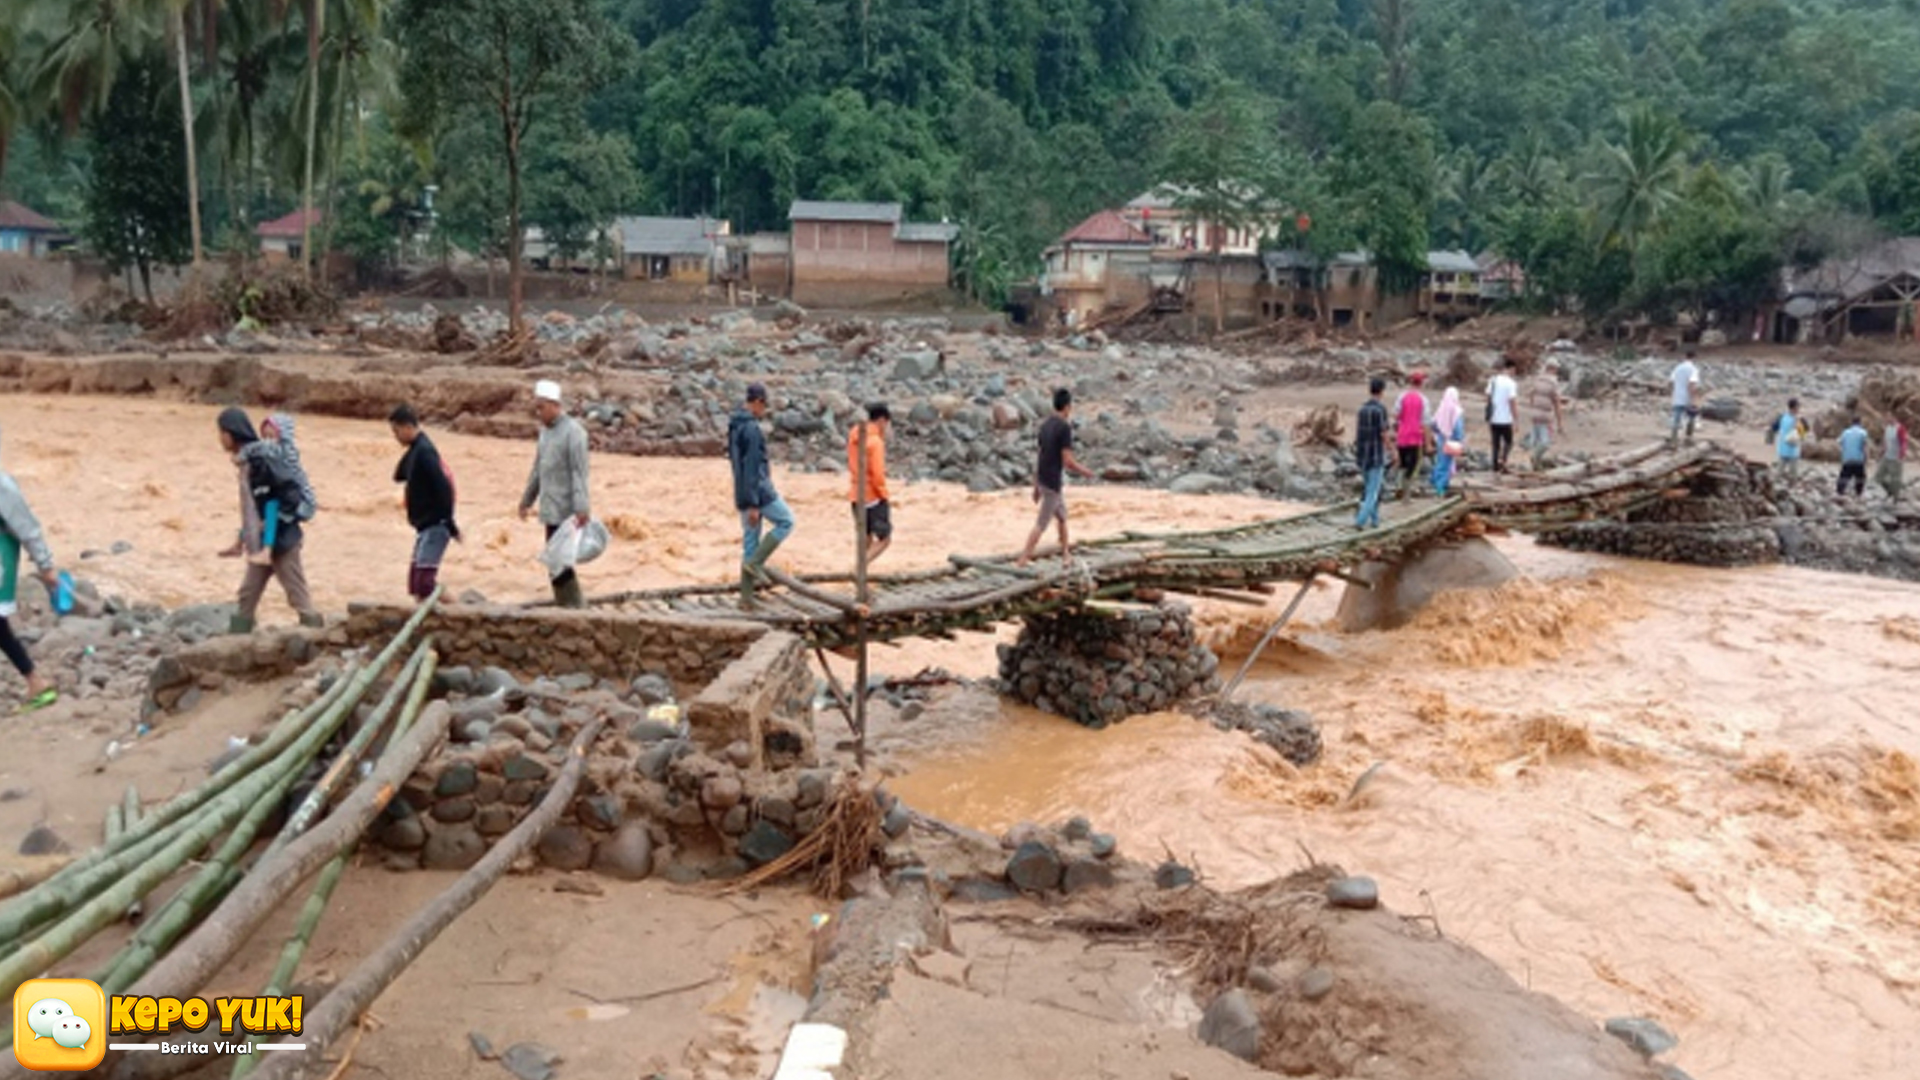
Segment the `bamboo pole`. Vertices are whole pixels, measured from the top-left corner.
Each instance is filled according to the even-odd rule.
[[[1289,621],[1303,601],[1313,584],[1313,579],[1310,575],[1301,584],[1294,597],[1276,620],[1271,624],[1222,692],[1221,701],[1229,701],[1266,647],[1283,626]]]
[[[855,628],[858,644],[853,711],[856,763],[864,769],[866,757],[865,750],[869,668],[869,644],[866,626],[866,616],[870,601],[869,584],[867,575],[869,546],[867,501],[868,463],[867,459],[869,423],[860,423],[858,430],[855,491],[856,523],[856,552],[855,583],[856,597]]]
[[[272,769],[257,771],[222,793],[205,810],[178,830],[165,834],[166,846],[137,862],[125,855],[102,866],[113,871],[113,883],[0,962],[0,995],[9,996],[19,983],[44,971],[82,945],[91,936],[115,920],[162,881],[176,873],[189,857],[203,850],[256,806],[286,775],[303,767],[319,750],[357,702],[356,695],[347,692],[309,727]]]
[[[275,967],[261,993],[268,998],[283,996],[290,985],[334,890],[342,877],[358,838],[346,841],[325,868],[302,908],[293,933],[284,945]],[[409,666],[415,675],[394,729],[394,739],[402,738],[421,711],[437,665],[436,655],[424,644]],[[231,1076],[236,1080],[251,1073],[259,1061],[257,1050],[236,1056]],[[384,727],[384,719],[370,721],[363,731]],[[359,756],[351,745],[338,760]],[[250,1034],[246,1040],[250,1048],[259,1042],[258,1036]]]
[[[546,796],[516,828],[496,842],[486,855],[432,902],[417,912],[390,938],[352,970],[304,1019],[302,1036],[307,1052],[282,1054],[262,1064],[258,1075],[264,1080],[287,1080],[315,1075],[325,1067],[325,1052],[436,937],[492,887],[513,863],[539,840],[570,804],[585,771],[586,754],[606,721],[601,717],[586,723],[569,748],[567,761]]]
[[[123,821],[126,828],[131,828],[138,824],[143,816],[142,800],[137,786],[129,783],[123,794]]]
[[[108,806],[105,814],[103,826],[103,843],[110,845],[115,842],[124,830],[123,808],[120,804],[116,803]]]

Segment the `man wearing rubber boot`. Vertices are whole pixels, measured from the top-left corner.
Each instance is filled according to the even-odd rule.
[[[582,529],[590,521],[588,440],[584,427],[565,413],[559,384],[545,379],[535,386],[535,414],[540,423],[536,457],[518,511],[524,521],[536,508],[549,540],[570,517]],[[574,569],[569,567],[550,581],[556,604],[568,608],[584,608],[583,592]]]
[[[763,567],[795,527],[791,511],[773,488],[765,438],[760,422],[769,409],[766,386],[756,383],[748,386],[745,404],[731,416],[728,435],[728,452],[732,470],[734,501],[740,516],[743,534],[743,557],[740,586],[742,608],[753,607],[756,586],[764,578]],[[771,531],[762,536],[763,524],[771,525]]]

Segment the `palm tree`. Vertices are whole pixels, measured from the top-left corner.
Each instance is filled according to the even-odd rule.
[[[1508,201],[1533,209],[1542,208],[1556,201],[1566,181],[1565,169],[1540,140],[1531,139],[1501,159],[1493,171]]]
[[[1686,177],[1687,135],[1676,121],[1646,106],[1625,114],[1625,139],[1619,144],[1602,144],[1598,166],[1587,178],[1595,199],[1596,222],[1603,242],[1619,242],[1631,254],[1680,198]]]

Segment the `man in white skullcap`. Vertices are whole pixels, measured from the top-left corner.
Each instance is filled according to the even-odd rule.
[[[535,460],[518,510],[524,521],[536,508],[549,540],[569,517],[582,529],[590,521],[588,440],[584,428],[564,411],[560,386],[552,380],[540,380],[535,387],[535,414],[541,423]],[[584,597],[574,569],[570,567],[551,580],[554,599],[562,607],[583,608]]]

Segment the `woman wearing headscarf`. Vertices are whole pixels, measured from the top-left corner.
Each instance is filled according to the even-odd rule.
[[[263,564],[249,562],[237,596],[238,608],[230,626],[230,633],[249,633],[254,629],[257,609],[269,580],[277,577],[302,625],[319,626],[323,622],[313,606],[301,560],[302,531],[298,513],[302,494],[297,480],[281,454],[249,450],[261,441],[243,410],[229,407],[218,416],[217,425],[221,446],[235,463],[239,479],[243,532],[251,532],[254,522],[269,511],[278,517],[269,560]]]
[[[1445,392],[1441,403],[1434,413],[1433,428],[1436,439],[1436,452],[1432,475],[1433,486],[1436,493],[1443,496],[1447,494],[1457,457],[1464,452],[1466,426],[1457,388],[1449,388]]]
[[[32,711],[54,703],[59,695],[50,680],[36,668],[25,648],[12,631],[9,619],[16,613],[21,551],[26,551],[51,594],[58,586],[58,574],[40,525],[12,476],[0,471],[0,649],[27,682],[27,696],[20,711]]]

